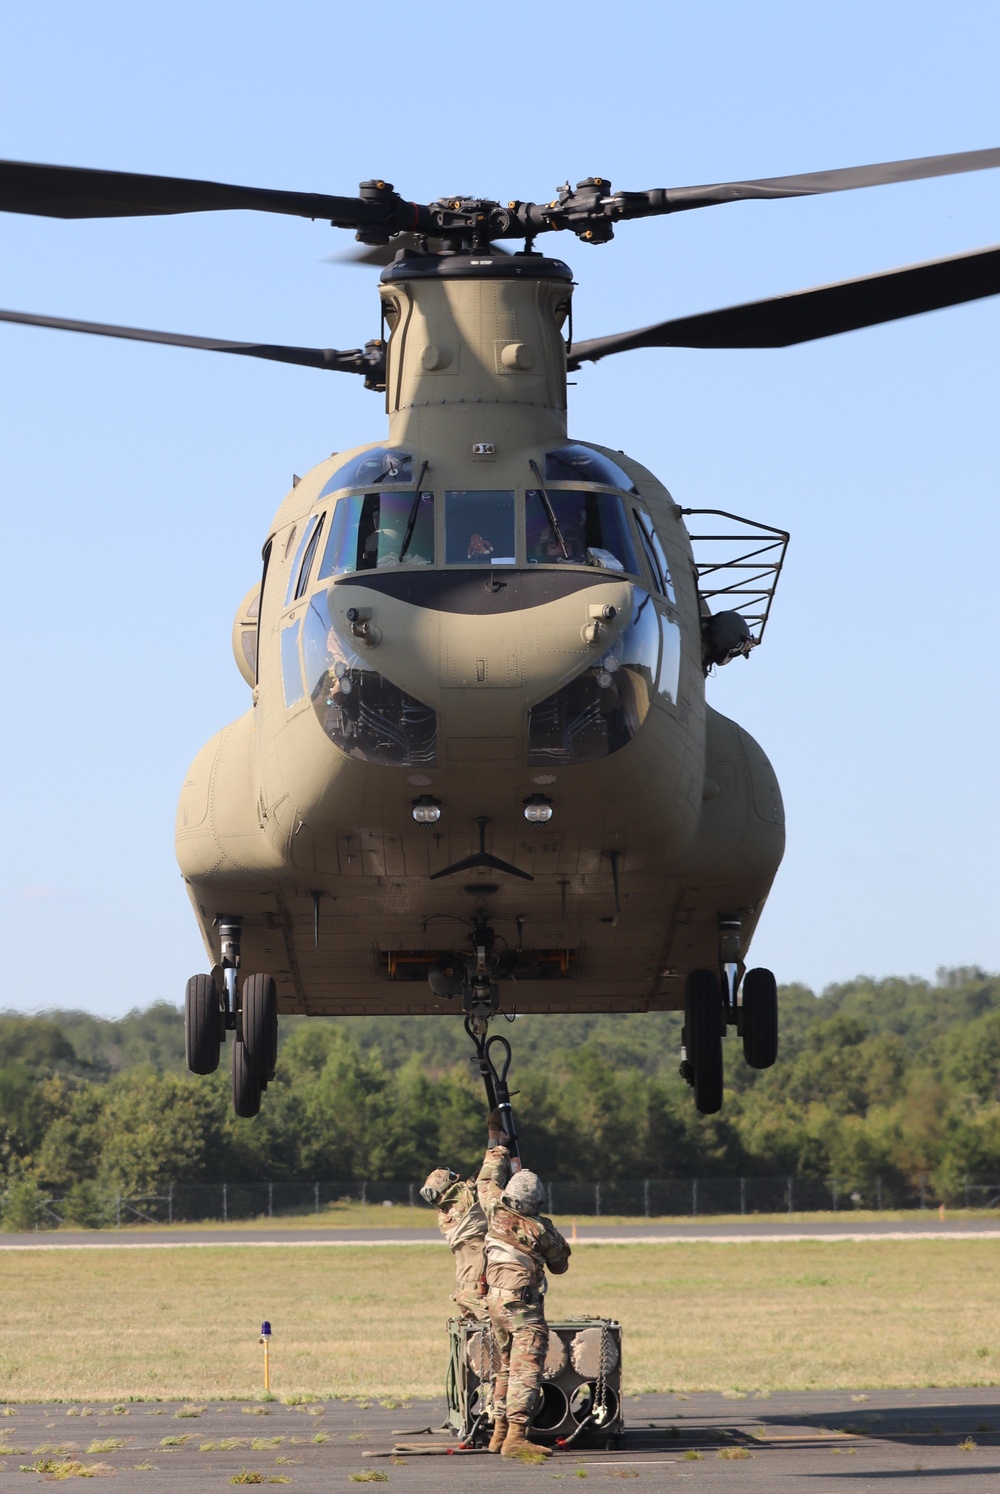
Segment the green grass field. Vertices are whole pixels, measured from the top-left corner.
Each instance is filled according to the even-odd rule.
[[[13,1250],[2,1253],[4,1330],[0,1338],[0,1401],[252,1398],[263,1386],[258,1328],[265,1317],[273,1322],[272,1389],[277,1395],[401,1397],[443,1393],[451,1271],[448,1251],[420,1245],[372,1249],[264,1247],[54,1251]],[[928,1241],[578,1247],[568,1275],[551,1283],[548,1314],[600,1313],[623,1322],[628,1391],[712,1389],[736,1393],[790,1388],[955,1386],[1000,1383],[1000,1241]]]

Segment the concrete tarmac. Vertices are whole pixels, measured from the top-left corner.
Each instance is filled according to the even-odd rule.
[[[863,1490],[967,1492],[1000,1489],[1000,1389],[787,1393],[733,1400],[716,1394],[653,1394],[625,1399],[627,1431],[620,1450],[580,1444],[536,1465],[520,1465],[479,1451],[447,1453],[455,1442],[440,1431],[446,1409],[443,1400],[400,1405],[336,1401],[292,1406],[244,1402],[215,1403],[189,1408],[160,1403],[3,1406],[0,1422],[0,1494],[31,1489],[26,1473],[36,1482],[113,1472],[118,1494],[141,1490],[199,1494],[241,1483],[284,1483],[307,1494],[371,1482],[436,1494],[513,1494],[584,1475],[595,1489],[619,1488],[622,1480],[638,1480],[637,1487],[770,1494],[778,1490],[814,1494],[854,1494]]]
[[[941,1219],[929,1210],[926,1217],[887,1222],[855,1222],[849,1214],[817,1222],[748,1219],[715,1223],[709,1217],[667,1224],[636,1221],[614,1225],[590,1224],[577,1228],[577,1244],[676,1243],[719,1243],[816,1240],[887,1240],[944,1238],[1000,1240],[1000,1217]],[[0,1235],[0,1248],[78,1248],[190,1246],[316,1246],[445,1244],[433,1227],[285,1228],[278,1221],[255,1223],[252,1227],[136,1227],[117,1230],[72,1231],[64,1230]]]

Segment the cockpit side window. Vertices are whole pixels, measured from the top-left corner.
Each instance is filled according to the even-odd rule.
[[[650,517],[639,509],[632,510],[638,526],[640,537],[652,574],[657,591],[672,603],[676,603],[676,597],[665,552]]]
[[[318,516],[313,515],[308,520],[305,526],[290,570],[285,602],[285,606],[290,605],[293,599],[297,580],[300,574],[302,558],[318,521]]]
[[[352,572],[402,565],[415,566],[434,564],[434,492],[376,492],[339,498],[334,511],[329,536],[317,580]]]
[[[641,543],[644,551],[647,563],[656,591],[662,595],[664,587],[664,581],[658,560],[650,542],[649,536],[641,522],[639,512],[635,512]]]
[[[257,624],[254,636],[254,667],[255,681],[259,681],[260,637],[260,625],[263,599],[273,547],[273,540],[269,540],[264,548],[261,585],[256,604],[256,620]]]
[[[306,591],[310,573],[324,525],[325,514],[322,514],[314,528],[305,550],[294,593],[293,600],[298,600]]]
[[[528,564],[564,564],[587,565],[638,575],[639,570],[622,499],[617,495],[578,490],[547,488],[545,492],[529,489],[525,495],[526,555]]]

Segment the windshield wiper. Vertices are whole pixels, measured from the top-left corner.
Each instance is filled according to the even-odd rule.
[[[539,485],[539,492],[554,534],[559,544],[565,559],[569,560],[569,552],[553,508],[544,486],[539,469],[534,460],[530,458],[529,463]]]
[[[429,463],[425,460],[418,477],[414,499],[408,518],[407,526],[398,559],[400,564],[402,563],[411,541],[419,511],[419,507],[422,496],[422,485]]]

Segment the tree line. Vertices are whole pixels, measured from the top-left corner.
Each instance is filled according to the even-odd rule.
[[[941,970],[935,983],[913,979],[857,980],[815,994],[800,985],[781,989],[782,1049],[773,1070],[748,1070],[732,1035],[726,1042],[726,1099],[721,1115],[700,1117],[677,1070],[681,1018],[671,1013],[520,1017],[504,1030],[514,1046],[512,1078],[524,1153],[542,1175],[565,1180],[797,1175],[838,1179],[844,1193],[881,1177],[890,1197],[902,1197],[926,1176],[938,1198],[961,1198],[964,1176],[1000,1175],[1000,978],[975,969]],[[484,1147],[484,1093],[461,1022],[453,1018],[282,1019],[278,1071],[255,1121],[232,1116],[225,1063],[208,1079],[184,1071],[182,1014],[164,1003],[114,1022],[75,1012],[0,1016],[0,1184],[8,1225],[39,1192],[66,1199],[65,1214],[81,1223],[96,1223],[109,1192],[142,1196],[185,1183],[421,1179],[436,1164],[471,1170]]]

